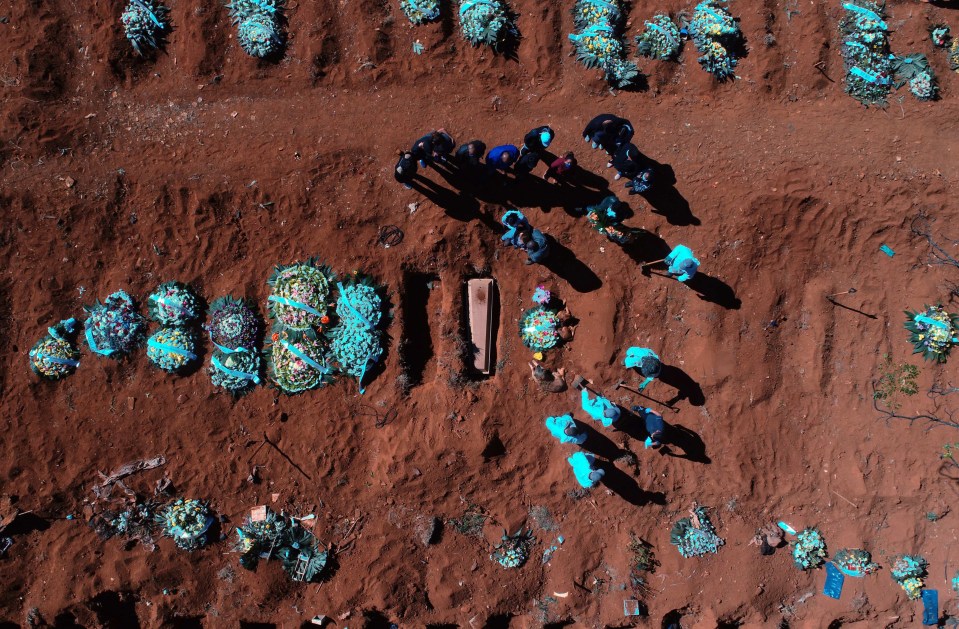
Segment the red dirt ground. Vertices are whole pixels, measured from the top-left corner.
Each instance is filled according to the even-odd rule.
[[[949,269],[928,265],[929,246],[909,232],[911,219],[926,210],[941,231],[957,220],[959,80],[925,35],[928,24],[944,20],[959,32],[959,12],[912,2],[890,3],[893,51],[927,53],[940,78],[943,99],[931,104],[894,96],[887,110],[865,109],[843,93],[838,31],[840,2],[731,2],[750,44],[734,83],[719,85],[700,69],[690,46],[673,66],[642,59],[650,90],[615,94],[569,55],[570,3],[513,0],[523,38],[515,61],[464,45],[452,21],[413,29],[393,1],[291,2],[288,54],[276,65],[250,59],[237,46],[226,11],[216,0],[170,1],[175,29],[165,53],[152,62],[133,57],[119,27],[120,1],[0,0],[0,72],[3,88],[0,152],[2,371],[0,489],[49,522],[21,532],[0,564],[0,620],[23,625],[32,607],[49,623],[95,626],[297,626],[315,614],[351,614],[336,626],[541,626],[544,618],[583,627],[625,626],[630,534],[649,540],[660,563],[644,595],[653,627],[671,610],[682,610],[684,626],[884,627],[917,627],[921,611],[888,576],[888,556],[903,552],[924,554],[945,612],[958,613],[948,580],[959,566],[955,483],[937,456],[945,442],[959,441],[955,429],[879,418],[870,390],[884,353],[922,366],[920,385],[956,383],[955,365],[935,366],[910,357],[902,310],[948,299]],[[209,299],[232,292],[265,304],[271,267],[313,255],[340,270],[365,269],[386,284],[395,307],[386,367],[361,398],[351,381],[289,399],[263,387],[238,400],[213,390],[204,371],[179,379],[154,370],[141,352],[122,363],[86,355],[79,373],[60,383],[39,382],[27,369],[26,352],[48,326],[121,287],[142,298],[163,280],[190,281]],[[603,111],[631,118],[642,151],[674,169],[678,184],[662,215],[634,196],[632,225],[694,249],[725,303],[704,300],[688,287],[639,270],[664,244],[654,237],[631,257],[561,209],[572,197],[527,195],[527,215],[571,251],[553,273],[499,247],[494,225],[502,207],[451,193],[436,203],[393,182],[394,151],[434,127],[446,127],[458,141],[516,142],[536,123],[556,129],[555,151],[576,150],[593,179],[612,175],[578,137],[586,120]],[[620,362],[628,345],[648,345],[687,376],[692,396],[666,417],[703,442],[709,464],[647,451],[628,432],[593,435],[601,455],[614,461],[609,484],[576,501],[566,450],[545,433],[543,417],[579,409],[573,395],[542,395],[531,382],[515,323],[538,282],[552,287],[581,321],[573,343],[547,359],[608,389],[626,373]],[[130,478],[130,486],[145,493],[166,473],[182,495],[205,498],[234,524],[257,503],[319,516],[315,532],[325,542],[340,543],[351,521],[361,518],[328,583],[295,585],[275,563],[244,572],[225,539],[189,555],[164,539],[155,551],[98,538],[82,517],[97,472],[160,453],[168,465]],[[885,569],[863,580],[848,579],[840,601],[821,595],[824,574],[796,570],[786,549],[764,558],[748,542],[757,527],[775,519],[822,528],[830,549],[869,548]],[[532,506],[547,508],[559,530],[541,531],[527,566],[507,573],[488,559],[489,543],[446,526],[439,543],[423,548],[413,531],[418,516],[460,517],[470,504],[489,513],[488,537],[521,524]],[[462,282],[481,273],[497,278],[501,301],[496,375],[483,382],[461,377]],[[715,556],[684,560],[669,543],[670,526],[696,502],[709,506],[726,546]],[[693,1],[634,2],[629,35],[657,11],[691,9]],[[405,231],[403,244],[386,250],[376,244],[378,230],[391,223]],[[423,367],[423,382],[404,393],[402,357]],[[875,320],[830,304],[823,295],[858,288],[842,302],[878,316]],[[265,432],[303,471],[267,447],[250,460]],[[902,414],[929,410],[925,395],[904,400]],[[544,567],[539,556],[558,534],[566,541]],[[657,381],[649,393],[670,398],[675,388]],[[375,417],[392,409],[396,419],[379,429]],[[246,482],[253,463],[260,465],[261,485]],[[677,220],[684,198],[696,220]],[[410,52],[416,38],[427,47],[422,57]],[[893,259],[878,252],[884,242],[897,252]],[[616,402],[639,402],[619,391]]]

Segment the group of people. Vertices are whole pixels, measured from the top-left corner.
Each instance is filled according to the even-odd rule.
[[[620,407],[604,396],[590,390],[590,383],[580,375],[573,380],[573,387],[580,391],[580,404],[583,411],[593,420],[598,422],[605,428],[615,428],[622,415]],[[644,379],[638,387],[640,392],[661,374],[662,364],[658,356],[649,348],[629,347],[623,365],[637,371]],[[560,416],[546,417],[545,425],[550,434],[562,443],[582,445],[586,442],[588,434],[570,412]],[[586,489],[594,487],[604,476],[605,470],[597,466],[595,456],[589,452],[577,451],[567,459],[580,486]],[[630,408],[644,423],[647,435],[644,446],[648,448],[659,448],[665,441],[665,423],[661,414],[650,408],[636,405]],[[530,366],[534,379],[545,385],[544,390],[560,393],[566,389],[565,376],[562,370],[551,372],[543,367],[538,361],[531,361]]]
[[[547,125],[532,128],[524,137],[522,145],[505,144],[496,146],[488,151],[485,141],[475,139],[459,146],[445,129],[437,129],[415,141],[409,150],[400,152],[394,171],[395,179],[410,190],[421,168],[433,167],[456,169],[459,174],[479,184],[489,183],[493,178],[500,178],[503,186],[509,181],[505,176],[511,173],[518,182],[532,176],[539,163],[552,156],[548,151],[555,138],[555,131]],[[655,163],[643,155],[632,142],[635,131],[630,120],[611,114],[601,114],[590,120],[583,131],[583,139],[595,149],[601,149],[608,155],[607,167],[616,169],[615,180],[626,178],[630,195],[650,191],[656,179]],[[525,264],[544,263],[552,250],[550,236],[533,227],[521,211],[510,209],[501,217],[505,232],[501,242],[527,254]],[[591,225],[614,242],[625,245],[631,242],[634,230],[621,226],[627,206],[614,195],[609,195],[596,205],[572,209],[574,213],[585,216]],[[667,258],[648,265],[665,262],[668,268],[666,275],[684,282],[694,276],[699,264],[689,247],[678,245]],[[543,178],[561,185],[572,181],[577,164],[574,153],[568,152],[550,161]]]
[[[489,149],[484,141],[475,139],[459,146],[445,129],[437,129],[415,141],[409,150],[399,152],[394,172],[395,180],[411,190],[419,170],[431,167],[457,171],[458,175],[479,185],[498,183],[520,182],[532,176],[541,162],[549,164],[542,178],[562,185],[572,183],[578,165],[574,152],[566,152],[557,157],[547,151],[555,139],[555,130],[546,125],[533,128],[524,136],[522,145],[504,144]],[[583,131],[583,139],[594,149],[602,149],[607,155],[607,167],[615,170],[614,180],[625,179],[629,195],[647,193],[656,183],[656,164],[642,154],[632,142],[635,131],[629,120],[610,114],[602,114],[590,120]],[[552,249],[550,236],[532,226],[526,216],[517,209],[508,209],[501,218],[503,228],[502,243],[526,254],[525,264],[545,263]],[[619,228],[624,204],[613,194],[594,205],[573,209],[574,213],[586,216],[590,223],[612,240],[626,245],[629,235]],[[580,391],[580,405],[587,415],[607,428],[615,429],[622,410],[607,398],[597,393],[592,395],[586,380],[578,376],[572,385]],[[685,282],[695,276],[700,263],[687,246],[677,244],[665,258],[645,265],[666,264],[666,276]],[[643,378],[637,389],[640,393],[659,375],[662,365],[658,356],[647,348],[629,347],[623,365],[637,371]],[[588,490],[603,478],[604,470],[597,467],[595,457],[587,452],[578,451],[567,459],[579,484]],[[570,413],[545,419],[546,427],[561,443],[584,444],[587,434]],[[657,448],[664,443],[665,424],[662,415],[648,407],[634,406],[630,409],[644,422],[647,434],[645,447]],[[567,389],[564,370],[551,371],[534,359],[529,364],[533,377],[544,391],[559,393]]]
[[[498,145],[487,151],[486,143],[476,138],[458,147],[452,137],[445,129],[437,129],[415,141],[409,150],[399,151],[394,173],[395,179],[410,190],[420,168],[427,168],[438,163],[455,166],[480,182],[484,182],[494,175],[513,174],[519,182],[531,175],[541,162],[549,164],[542,178],[560,184],[569,183],[577,162],[574,152],[567,152],[557,157],[547,152],[555,137],[555,131],[547,125],[532,128],[524,137],[521,147],[511,144]],[[593,149],[602,148],[608,155],[607,167],[616,169],[615,181],[626,177],[629,194],[637,194],[649,190],[655,179],[654,164],[640,152],[632,142],[634,127],[628,120],[611,114],[602,114],[589,121],[583,132],[584,139]]]

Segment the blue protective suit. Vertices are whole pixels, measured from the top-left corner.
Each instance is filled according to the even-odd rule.
[[[589,478],[590,473],[594,471],[599,472],[600,476],[604,475],[605,470],[598,469],[594,469],[593,464],[596,458],[591,454],[585,453],[580,451],[575,453],[567,459],[568,463],[572,466],[574,475],[578,483],[583,487],[589,489],[596,485],[598,481],[594,481]]]
[[[584,387],[581,392],[581,402],[583,410],[593,419],[601,422],[604,427],[610,427],[620,418],[620,411],[619,407],[608,400],[607,398],[600,396],[591,399],[588,391]],[[612,409],[616,414],[612,417],[606,417],[606,411]]]
[[[529,227],[529,223],[525,216],[519,210],[508,210],[501,218],[501,223],[506,227],[507,231],[501,238],[502,241],[508,242],[515,247],[520,247],[517,237],[520,229]],[[506,223],[507,216],[516,216],[517,220],[514,226],[511,226]]]
[[[565,430],[569,425],[576,426],[575,421],[571,415],[567,414],[562,416],[554,417],[553,416],[546,418],[545,424],[550,433],[562,443],[571,443],[579,445],[585,442],[587,436],[585,432],[580,433],[573,438],[565,433]]]
[[[692,250],[685,246],[680,244],[675,247],[665,259],[665,263],[669,265],[668,272],[673,275],[677,275],[676,279],[681,282],[685,282],[693,277],[698,269],[700,263],[693,255]],[[685,261],[691,265],[691,270],[683,268]]]
[[[661,362],[658,356],[651,350],[647,348],[635,347],[628,348],[624,361],[624,365],[628,368],[640,368],[644,357],[651,357]],[[655,379],[655,376],[647,376],[643,383],[639,387],[640,391],[644,389]]]

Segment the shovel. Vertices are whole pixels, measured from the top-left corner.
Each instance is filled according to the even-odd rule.
[[[635,388],[627,386],[625,382],[621,380],[615,385],[615,389],[624,388],[648,400],[652,401],[665,407],[676,413],[678,413],[680,409],[677,407],[651,397],[643,393],[639,390]]]

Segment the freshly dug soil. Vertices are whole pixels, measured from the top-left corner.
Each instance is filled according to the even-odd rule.
[[[718,84],[699,67],[690,44],[677,65],[639,59],[649,89],[615,93],[569,55],[570,3],[511,0],[522,36],[514,58],[464,44],[453,19],[414,29],[393,1],[293,2],[287,10],[290,44],[280,62],[255,61],[240,50],[226,10],[217,0],[169,1],[174,28],[165,51],[148,60],[134,56],[118,24],[123,2],[3,1],[0,8],[0,195],[1,416],[0,491],[29,513],[7,532],[15,542],[0,562],[0,620],[26,626],[29,617],[60,626],[298,626],[319,613],[338,618],[336,626],[532,627],[559,620],[581,627],[628,626],[623,599],[644,600],[653,626],[680,616],[683,626],[916,627],[921,611],[888,576],[889,556],[905,552],[925,555],[945,612],[958,613],[948,582],[957,569],[957,470],[938,457],[944,443],[959,441],[955,427],[886,418],[873,410],[873,386],[885,354],[921,366],[920,394],[900,399],[903,416],[959,409],[959,399],[944,398],[937,411],[925,393],[933,384],[957,385],[955,364],[936,366],[911,357],[902,311],[948,299],[957,268],[929,264],[931,248],[909,228],[922,212],[953,258],[958,184],[959,80],[927,37],[927,26],[943,20],[959,31],[956,12],[916,2],[890,2],[893,51],[926,53],[940,78],[942,100],[924,104],[900,90],[885,110],[866,109],[843,93],[837,2],[731,2],[749,43],[735,82]],[[387,286],[393,313],[385,365],[361,396],[353,379],[292,398],[261,387],[239,400],[214,390],[204,369],[179,378],[151,367],[142,351],[121,362],[84,354],[79,372],[58,384],[40,381],[27,369],[27,351],[49,326],[121,288],[142,300],[162,281],[189,281],[209,301],[226,294],[251,298],[264,314],[271,268],[314,256],[343,273],[363,269]],[[625,407],[645,401],[613,384],[638,381],[621,366],[629,345],[652,347],[669,367],[646,393],[680,409],[663,412],[675,439],[668,451],[643,450],[643,427],[627,416],[619,433],[603,429],[579,410],[578,392],[544,394],[531,378],[515,324],[539,283],[563,298],[579,322],[574,341],[544,357],[547,366],[583,375]],[[552,152],[576,151],[585,172],[571,191],[538,182],[506,190],[459,191],[437,170],[424,170],[426,193],[403,190],[391,176],[396,152],[432,128],[445,127],[458,142],[519,143],[527,130],[542,123],[556,129]],[[191,554],[162,539],[155,550],[99,538],[85,522],[99,472],[160,454],[168,464],[124,479],[129,489],[148,495],[165,475],[180,496],[203,498],[223,517],[223,539]],[[676,182],[647,200],[630,196],[631,225],[648,231],[626,250],[606,240],[570,210],[624,189],[579,135],[588,119],[606,111],[632,119],[639,149],[674,172]],[[229,548],[247,509],[262,504],[297,515],[316,513],[315,535],[341,550],[324,584],[294,584],[274,561],[245,572]],[[819,526],[833,552],[844,547],[869,548],[885,570],[847,585],[840,601],[822,596],[823,571],[799,572],[785,548],[766,558],[748,543],[758,528],[781,519],[796,527]],[[494,374],[478,379],[466,372],[465,280],[495,277],[500,303]],[[603,485],[581,498],[566,459],[573,451],[549,437],[542,420],[568,411],[590,424],[587,445],[607,470]],[[516,206],[559,243],[548,266],[524,266],[522,254],[500,247],[498,221],[505,205]],[[669,542],[669,529],[695,502],[708,506],[725,545],[716,555],[684,560]],[[489,560],[490,539],[530,525],[538,541],[526,566],[508,572]],[[682,242],[703,262],[699,281],[686,285],[640,270]],[[627,547],[633,535],[651,543],[660,566],[634,592]],[[656,12],[691,10],[692,1],[633,2],[628,36]],[[484,535],[472,535],[461,519],[468,512],[487,514]],[[385,249],[377,238],[391,224],[404,232],[403,242]],[[559,546],[544,566],[542,552]],[[246,481],[255,465],[261,482]]]

